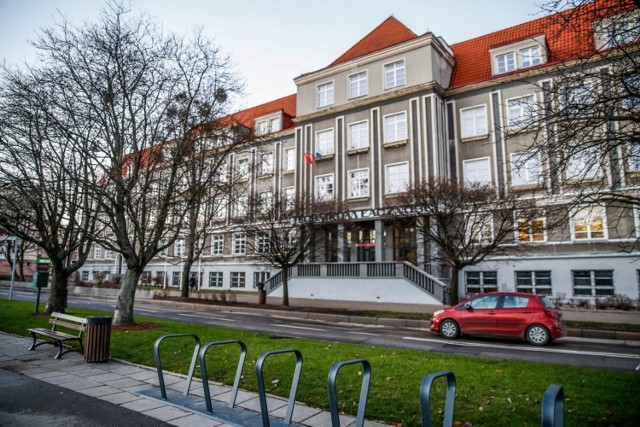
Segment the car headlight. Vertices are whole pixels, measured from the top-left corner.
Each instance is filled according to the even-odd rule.
[[[438,310],[433,313],[433,317],[436,317],[442,314],[443,312],[444,314],[444,310]]]

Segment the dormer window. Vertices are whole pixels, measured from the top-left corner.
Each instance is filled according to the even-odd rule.
[[[280,113],[276,116],[267,117],[256,119],[255,132],[257,136],[270,134],[281,130],[281,122]]]
[[[636,10],[604,19],[594,25],[596,49],[600,50],[613,48],[628,44],[640,40],[640,12]]]
[[[492,57],[492,69],[493,75],[499,75],[515,71],[519,69],[524,69],[543,64],[546,60],[545,36],[541,35],[518,42],[489,50]]]

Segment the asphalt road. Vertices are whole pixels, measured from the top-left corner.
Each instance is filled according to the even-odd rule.
[[[311,320],[275,317],[241,313],[231,313],[192,310],[152,300],[140,301],[135,304],[135,315],[201,324],[273,335],[355,343],[371,346],[436,352],[502,360],[515,360],[627,371],[636,371],[640,366],[640,342],[633,342],[567,337],[560,339],[545,347],[532,346],[525,342],[493,339],[468,339],[446,340],[428,331],[394,327],[322,322]],[[69,307],[114,311],[116,301],[83,297],[69,296]],[[36,301],[32,293],[14,291],[13,298],[17,300]],[[0,289],[0,298],[8,298],[8,291]]]

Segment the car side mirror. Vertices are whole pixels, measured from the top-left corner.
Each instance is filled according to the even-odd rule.
[[[468,310],[472,309],[471,304],[468,302],[464,304],[464,308],[467,310]]]

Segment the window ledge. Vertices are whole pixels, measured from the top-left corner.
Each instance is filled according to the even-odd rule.
[[[351,149],[347,151],[347,155],[352,156],[350,155],[355,155],[367,153],[369,151],[369,147],[363,147],[365,148]]]
[[[387,143],[384,143],[384,148],[394,148],[403,146],[407,144],[409,140],[405,139],[403,140],[395,141]]]
[[[532,190],[541,189],[545,188],[543,187],[542,183],[533,183],[529,184],[512,184],[512,190],[515,191],[525,191]]]
[[[295,169],[290,169],[292,170],[283,170],[282,173],[283,175],[287,175],[292,174],[295,172]]]
[[[330,153],[332,154],[328,154],[324,155],[324,153],[321,158],[315,158],[314,162],[321,162],[326,161],[333,160],[335,155],[334,153]]]
[[[461,137],[461,142],[470,142],[474,141],[481,140],[488,138],[489,134],[490,133],[484,133],[486,134],[472,136],[466,137]]]
[[[258,177],[258,179],[269,178],[273,177],[274,175],[273,171],[268,173],[260,174]]]
[[[348,198],[347,201],[350,202],[359,202],[368,201],[370,200],[370,196],[361,196],[363,197]]]

